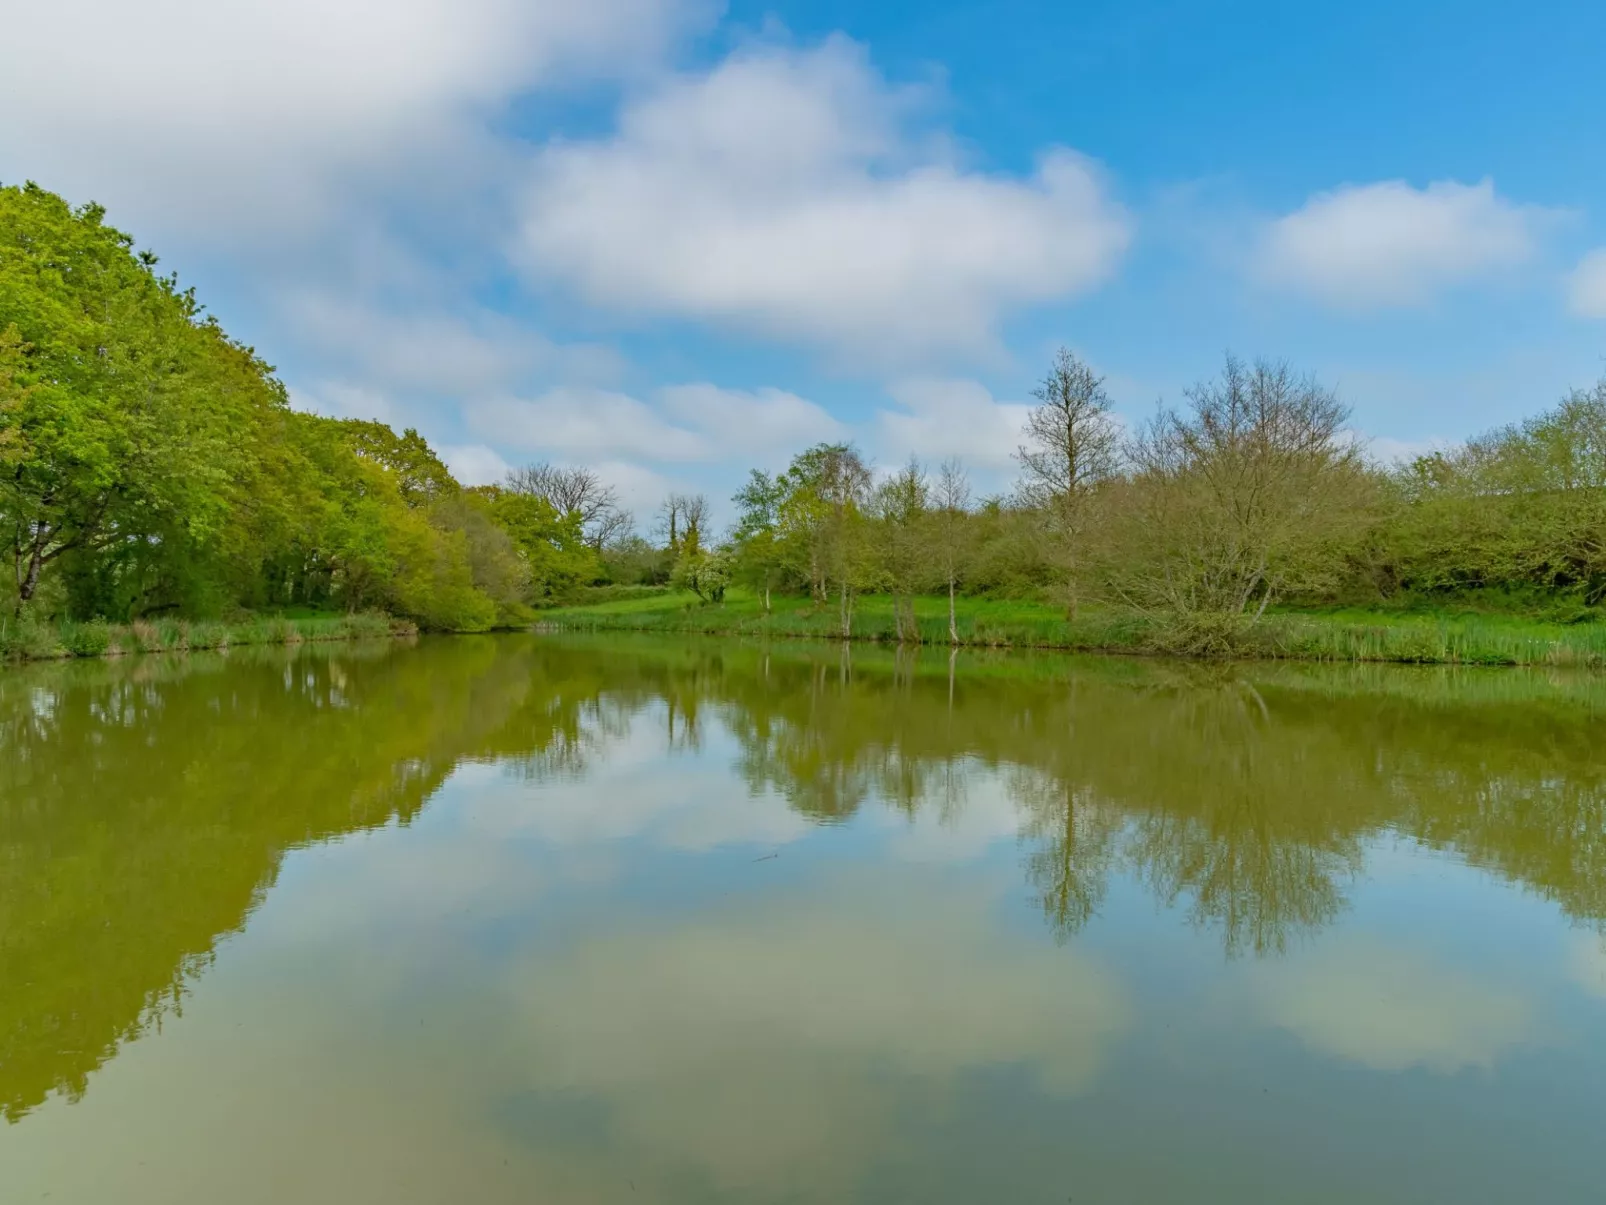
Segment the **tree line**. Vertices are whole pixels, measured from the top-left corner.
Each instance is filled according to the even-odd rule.
[[[778,474],[755,470],[734,497],[735,525],[716,533],[705,495],[671,494],[646,536],[601,476],[584,466],[527,465],[496,486],[462,487],[418,432],[294,411],[270,364],[225,333],[194,297],[91,205],[77,208],[33,184],[0,189],[0,520],[16,610],[48,617],[208,616],[240,610],[386,610],[437,629],[470,630],[527,622],[537,608],[595,584],[678,586],[713,604],[735,583],[753,592],[766,611],[781,594],[810,598],[850,632],[856,600],[870,592],[892,595],[899,639],[918,639],[912,599],[933,592],[949,600],[949,637],[958,596],[971,594],[1055,600],[1073,620],[1084,606],[1114,607],[1153,619],[1183,647],[1210,648],[1282,605],[1474,598],[1590,616],[1606,596],[1606,380],[1533,419],[1398,467],[1374,463],[1351,434],[1349,411],[1328,388],[1280,363],[1227,360],[1221,372],[1133,429],[1117,420],[1101,378],[1073,354],[1061,350],[1036,392],[1017,456],[1019,480],[1007,494],[979,497],[960,461],[877,470],[853,444],[825,443],[802,451]]]
[[[955,640],[953,599],[963,592],[1054,599],[1073,621],[1082,605],[1097,604],[1148,617],[1179,646],[1202,650],[1229,641],[1278,605],[1418,603],[1544,608],[1572,619],[1589,618],[1606,596],[1606,380],[1532,419],[1399,466],[1375,462],[1350,429],[1350,411],[1331,390],[1283,363],[1227,358],[1220,374],[1187,390],[1182,406],[1163,406],[1133,430],[1116,419],[1102,379],[1070,351],[1061,350],[1038,389],[1016,455],[1020,478],[1010,494],[977,499],[959,461],[928,467],[915,460],[879,476],[851,444],[823,444],[805,451],[777,476],[755,470],[735,499],[740,517],[728,542],[699,556],[719,575],[749,585],[768,603],[773,591],[792,591],[835,607],[847,635],[855,598],[870,591],[893,596],[898,636],[917,638],[911,599],[921,593],[949,598],[949,637]],[[710,570],[687,567],[679,575],[692,582]]]

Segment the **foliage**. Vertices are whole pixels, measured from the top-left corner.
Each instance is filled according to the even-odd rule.
[[[231,340],[190,291],[154,272],[155,256],[134,253],[131,238],[108,226],[98,205],[78,208],[32,184],[0,189],[0,537],[10,561],[12,646],[23,630],[53,630],[53,621],[152,620],[137,643],[171,645],[160,623],[283,609],[385,610],[442,630],[476,630],[526,621],[531,605],[598,578],[597,554],[583,539],[584,514],[560,513],[539,497],[504,491],[463,491],[418,431],[294,412],[272,369],[250,348]],[[96,628],[64,628],[93,643]]]
[[[678,560],[671,578],[671,588],[691,591],[702,603],[723,603],[730,580],[729,558],[723,553],[705,551],[695,547],[688,547]]]

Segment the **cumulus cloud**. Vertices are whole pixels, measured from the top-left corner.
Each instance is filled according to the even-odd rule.
[[[1305,294],[1330,304],[1353,308],[1413,306],[1426,303],[1450,286],[1529,262],[1536,252],[1540,233],[1556,214],[1541,207],[1518,205],[1496,193],[1491,180],[1470,185],[1444,180],[1418,190],[1402,180],[1344,187],[1311,197],[1302,208],[1273,222],[1263,234],[1255,267],[1262,281],[1271,286]]]
[[[617,72],[647,60],[702,3],[696,0],[356,0],[331,5],[317,0],[158,0],[133,6],[118,0],[57,0],[51,4],[11,5],[0,55],[0,175],[33,175],[73,194],[119,203],[162,225],[238,228],[245,219],[265,224],[299,223],[326,204],[329,177],[409,158],[425,147],[434,156],[484,141],[478,120],[521,90],[578,76]]]
[[[504,481],[511,471],[511,466],[494,450],[482,444],[465,445],[443,445],[438,450],[440,457],[456,480],[465,485],[481,485],[498,484]]]
[[[944,379],[922,379],[897,382],[887,391],[900,408],[879,410],[876,416],[876,441],[889,457],[900,459],[912,455],[932,462],[956,456],[973,468],[1002,472],[1010,469],[1031,406],[997,401],[985,387],[971,380]]]
[[[1606,319],[1606,246],[1592,251],[1585,256],[1572,274],[1569,281],[1569,306],[1575,314],[1585,317]]]
[[[1091,162],[1065,149],[1048,152],[1028,179],[968,171],[912,127],[919,96],[887,86],[854,43],[834,37],[815,49],[758,48],[737,53],[707,74],[677,77],[625,108],[612,138],[550,145],[538,153],[524,205],[522,252],[532,274],[567,282],[594,304],[624,311],[689,317],[763,335],[879,358],[987,349],[1000,316],[1015,306],[1083,293],[1107,278],[1130,240],[1131,224]]]

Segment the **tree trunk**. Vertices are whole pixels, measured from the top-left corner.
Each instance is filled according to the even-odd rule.
[[[43,562],[43,548],[36,544],[31,554],[28,570],[19,588],[19,596],[20,602],[25,603],[31,600],[36,590]]]
[[[948,605],[950,641],[952,645],[957,646],[959,642],[957,631],[955,597],[955,579],[950,575],[948,582]]]
[[[764,612],[767,617],[771,612],[771,590],[767,581],[764,588],[763,600]]]

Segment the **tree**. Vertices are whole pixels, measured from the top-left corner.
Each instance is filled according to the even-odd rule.
[[[780,527],[780,511],[785,498],[785,484],[780,480],[756,469],[751,471],[748,482],[733,498],[738,508],[738,520],[732,535],[735,572],[761,593],[765,615],[771,612],[771,590],[784,564]]]
[[[396,487],[405,501],[412,506],[428,505],[457,493],[460,487],[434,451],[415,429],[408,427],[400,437],[387,425],[376,421],[348,419],[340,421],[340,427],[355,453],[374,462],[395,475]]]
[[[1023,472],[1021,496],[1041,513],[1046,537],[1065,584],[1068,613],[1074,618],[1078,605],[1082,550],[1098,488],[1116,476],[1121,466],[1121,431],[1110,412],[1110,401],[1100,378],[1072,352],[1061,347],[1047,376],[1032,394],[1040,403],[1029,413],[1024,432],[1026,440],[1015,453]]]
[[[698,494],[671,493],[660,506],[658,529],[666,541],[666,547],[672,559],[678,559],[686,550],[697,551],[702,547],[702,538],[708,519],[708,502],[706,496]]]
[[[1370,493],[1365,462],[1355,444],[1343,436],[1348,410],[1313,378],[1296,378],[1286,364],[1261,361],[1250,368],[1229,355],[1221,377],[1189,390],[1190,413],[1163,408],[1131,444],[1132,474],[1120,491],[1104,559],[1108,580],[1116,596],[1143,612],[1165,614],[1184,640],[1208,645],[1244,617],[1253,624],[1277,598],[1333,587],[1343,560],[1338,546],[1366,521]]]
[[[131,239],[103,223],[104,211],[93,204],[74,210],[59,198],[32,185],[0,189],[0,330],[6,379],[0,445],[7,468],[0,483],[0,511],[19,607],[34,598],[44,568],[77,549],[100,554],[117,545],[202,544],[215,537],[225,518],[232,487],[249,452],[250,408],[284,406],[284,395],[251,352],[229,342],[215,322],[204,319],[195,297],[131,252]]]
[[[676,588],[691,590],[703,603],[722,603],[730,578],[728,557],[722,552],[702,550],[688,543],[672,574],[671,582]]]
[[[948,626],[951,645],[958,645],[955,595],[967,562],[971,544],[971,486],[962,464],[956,457],[943,462],[931,492],[931,508],[928,518],[931,548],[940,581],[946,587],[948,602]]]
[[[917,460],[911,459],[905,467],[879,485],[871,498],[871,512],[875,520],[876,553],[882,577],[892,593],[896,639],[901,644],[907,639],[918,641],[919,637],[913,606],[913,595],[919,589],[923,570],[927,567],[924,546],[924,528],[929,502],[929,486],[925,471]]]
[[[468,491],[484,499],[495,522],[508,534],[525,563],[531,597],[535,600],[559,598],[581,585],[596,580],[600,567],[596,556],[585,540],[578,511],[561,513],[543,496],[489,485]]]
[[[587,543],[599,554],[610,541],[622,538],[633,525],[633,520],[619,505],[617,491],[604,483],[598,474],[586,467],[563,467],[544,462],[538,462],[510,472],[505,485],[509,491],[545,499],[561,515],[577,514]]]
[[[788,495],[782,506],[783,515],[807,546],[811,576],[818,574],[818,595],[823,602],[833,579],[838,589],[840,629],[843,639],[849,639],[855,598],[865,571],[864,510],[871,489],[872,473],[856,448],[851,444],[819,444],[797,457],[787,471]]]

